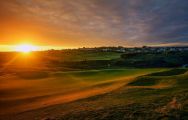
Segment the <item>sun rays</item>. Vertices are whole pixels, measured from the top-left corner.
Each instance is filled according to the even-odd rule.
[[[33,51],[37,51],[38,49],[38,47],[31,44],[20,44],[22,45],[18,45],[15,47],[15,51],[24,53],[28,53]]]

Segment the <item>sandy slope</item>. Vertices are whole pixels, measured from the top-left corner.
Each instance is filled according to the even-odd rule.
[[[103,81],[103,80],[92,81],[90,80],[84,80],[84,78],[75,77],[68,75],[69,76],[57,77],[52,75],[46,78],[36,79],[25,79],[13,74],[6,75],[0,77],[0,103],[1,107],[0,112],[0,118],[14,117],[14,116],[27,111],[45,108],[45,107],[52,106],[69,102],[89,97],[106,93],[114,90],[121,87],[122,86],[129,82],[136,77],[145,74],[152,71],[147,71],[149,72],[139,72],[132,75],[118,76],[114,78]]]
[[[126,83],[124,82],[133,78],[128,78],[128,80],[125,76],[125,78],[116,79],[115,81],[111,81],[103,82],[96,84],[92,85],[88,84],[89,85],[85,85],[84,84],[85,88],[80,87],[79,89],[63,92],[58,92],[58,89],[53,89],[53,92],[50,91],[49,92],[47,88],[45,93],[43,89],[44,94],[40,93],[42,91],[38,91],[41,95],[34,96],[34,92],[33,94],[28,91],[29,92],[22,92],[23,96],[17,95],[19,96],[13,95],[1,98],[1,102],[5,104],[4,105],[0,105],[5,107],[5,109],[2,109],[1,114],[10,113],[16,113],[34,109],[45,107],[52,105],[64,103],[80,99],[104,93],[109,92],[122,86]],[[10,108],[10,104],[14,104],[11,106]]]

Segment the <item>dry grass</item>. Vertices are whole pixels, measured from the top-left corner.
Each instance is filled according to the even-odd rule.
[[[25,74],[21,74],[21,72],[17,73],[7,74],[0,76],[0,87],[1,95],[0,93],[1,109],[0,114],[20,113],[20,112],[37,109],[54,105],[61,104],[89,97],[107,93],[119,88],[125,85],[136,77],[142,75],[149,73],[153,70],[148,70],[144,72],[142,71],[127,75],[118,74],[114,77],[107,79],[105,76],[105,81],[102,75],[96,77],[100,80],[89,80],[93,77],[78,76],[73,72],[68,73],[64,73],[60,76],[55,76],[56,74],[52,72],[48,73],[47,77],[41,77],[41,72],[33,72],[33,71],[29,74]],[[97,76],[92,76],[95,77]]]

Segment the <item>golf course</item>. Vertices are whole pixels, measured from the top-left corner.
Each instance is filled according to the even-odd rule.
[[[62,54],[58,51],[54,53],[38,52],[30,54],[10,53],[0,53],[7,56],[1,62],[2,66],[0,74],[0,119],[5,120],[34,120],[72,120],[76,119],[81,120],[85,119],[106,120],[137,119],[146,120],[155,119],[159,120],[164,119],[187,119],[188,101],[188,91],[187,87],[188,83],[188,69],[180,66],[178,67],[173,63],[174,67],[166,67],[174,61],[178,61],[182,64],[186,63],[187,52],[174,54],[154,54],[152,53],[139,55],[123,55],[114,52],[111,57],[109,52],[86,52],[86,54],[83,52],[64,53]],[[153,58],[145,57],[149,55],[155,56]],[[81,59],[84,55],[87,60]],[[166,61],[161,64],[157,61],[162,61]],[[179,60],[180,54],[183,59]],[[148,61],[143,64],[143,60]],[[122,64],[126,62],[131,64]],[[67,59],[63,59],[66,55]]]
[[[0,120],[188,120],[188,0],[0,0]]]

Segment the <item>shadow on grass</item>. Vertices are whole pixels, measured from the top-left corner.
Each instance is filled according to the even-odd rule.
[[[149,76],[167,76],[180,75],[186,73],[188,70],[186,69],[173,69],[171,70],[170,70],[162,72],[153,73],[148,75]]]
[[[20,72],[16,73],[17,76],[23,79],[33,80],[34,79],[41,79],[48,78],[50,76],[48,72],[38,71],[23,71],[25,72]]]

